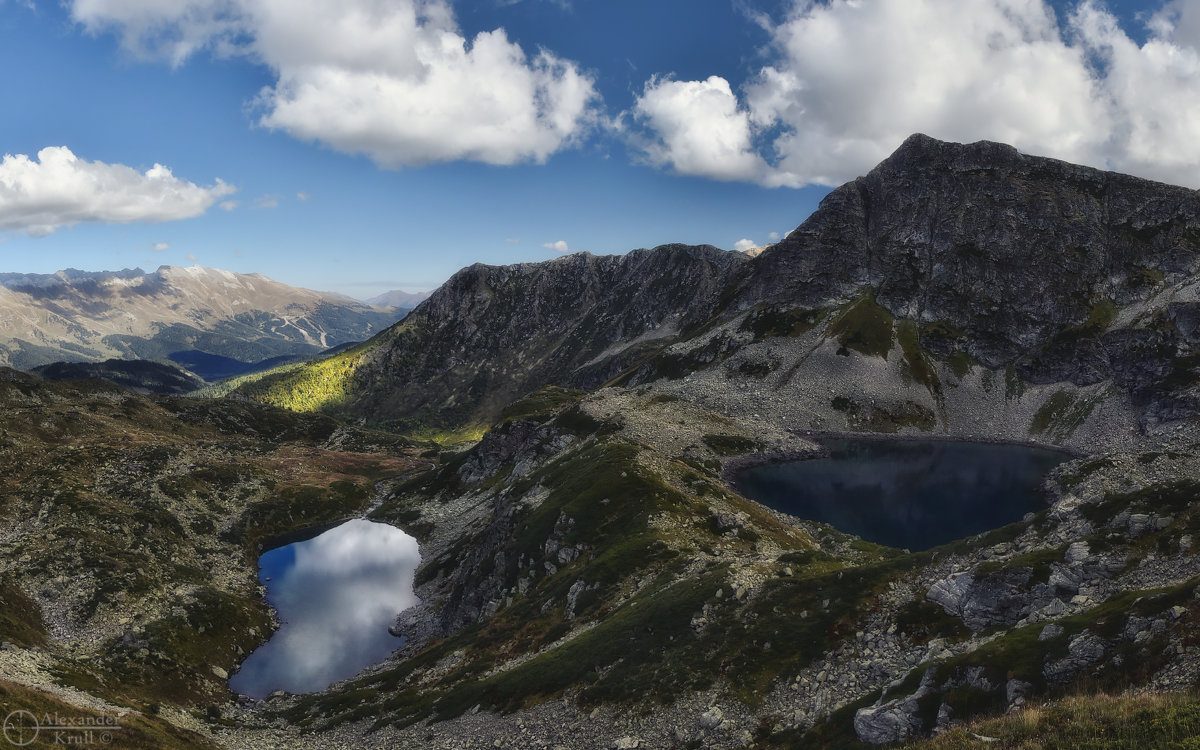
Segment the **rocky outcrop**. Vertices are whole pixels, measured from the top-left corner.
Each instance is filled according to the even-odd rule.
[[[1071,381],[1081,385],[1105,378],[1112,369],[1110,359],[1123,359],[1130,341],[1100,341],[1087,330],[1097,305],[1125,306],[1145,299],[1159,280],[1179,281],[1195,273],[1200,259],[1200,203],[1194,191],[1021,153],[998,143],[951,144],[916,134],[867,175],[834,190],[806,223],[760,256],[745,272],[739,304],[746,306],[772,301],[812,307],[872,289],[878,302],[894,314],[923,323],[942,322],[952,329],[930,343],[943,350],[961,347],[987,367],[1015,364],[1031,382]]]

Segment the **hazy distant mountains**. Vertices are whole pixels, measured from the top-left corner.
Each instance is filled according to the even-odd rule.
[[[366,300],[368,304],[379,306],[400,308],[409,310],[414,308],[432,294],[428,291],[411,293],[400,290],[392,290]]]
[[[97,362],[112,358],[131,359],[204,358],[200,354],[251,363],[277,357],[314,354],[349,341],[364,340],[404,315],[394,308],[369,305],[343,296],[291,287],[258,274],[240,274],[212,268],[163,266],[150,273],[134,268],[115,272],[88,272],[70,269],[51,274],[0,274],[0,363],[23,369],[58,361]]]

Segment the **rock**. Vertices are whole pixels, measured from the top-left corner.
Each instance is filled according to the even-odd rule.
[[[742,528],[748,519],[744,514],[739,513],[737,514],[725,512],[715,514],[715,521],[718,531],[723,533],[730,530]]]
[[[566,599],[567,608],[566,615],[566,619],[571,620],[575,618],[575,609],[578,597],[585,589],[586,585],[582,579],[577,579],[572,585],[568,591]]]
[[[1040,633],[1038,637],[1038,641],[1044,641],[1059,637],[1064,633],[1064,629],[1060,624],[1052,623],[1045,626]]]
[[[611,746],[615,750],[635,750],[640,747],[640,741],[638,738],[631,736],[625,736],[614,741]]]
[[[1060,599],[1056,598],[1037,612],[1044,617],[1056,617],[1066,612],[1067,607]]]
[[[1010,625],[1021,619],[1029,609],[1029,594],[1023,588],[1031,576],[1031,570],[1026,567],[997,572],[978,579],[970,572],[956,573],[935,583],[927,593],[927,598],[940,606],[949,614],[959,617],[969,629],[978,631],[999,625]]]
[[[709,731],[713,730],[720,726],[723,720],[723,715],[721,711],[718,707],[712,707],[702,714],[698,720],[702,728]]]
[[[1006,699],[1010,708],[1023,706],[1034,688],[1031,683],[1022,681],[1015,679],[1010,679],[1006,684],[1005,689]]]
[[[859,739],[870,744],[882,744],[898,742],[920,735],[926,730],[924,723],[918,715],[920,700],[933,692],[931,688],[923,683],[912,695],[875,706],[864,708],[857,711],[853,723],[854,730]]]
[[[1136,538],[1150,532],[1154,526],[1150,515],[1138,513],[1134,513],[1129,515],[1128,524],[1128,533],[1130,537]]]
[[[211,671],[213,675],[222,680],[227,680],[229,676],[226,670],[218,666],[212,666]]]
[[[1049,682],[1057,684],[1065,683],[1086,669],[1096,664],[1103,659],[1105,652],[1104,642],[1097,636],[1085,630],[1070,640],[1068,647],[1068,655],[1059,661],[1047,663],[1043,669],[1043,674]]]
[[[1065,560],[1068,565],[1078,565],[1087,560],[1090,555],[1090,546],[1088,542],[1084,541],[1078,541],[1069,545],[1065,555]]]
[[[1056,563],[1050,566],[1050,577],[1046,584],[1058,594],[1073,594],[1078,591],[1084,579],[1078,570],[1071,569],[1066,566]]]

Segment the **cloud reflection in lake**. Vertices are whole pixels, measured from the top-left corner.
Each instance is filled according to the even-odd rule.
[[[233,691],[260,699],[278,689],[297,694],[318,691],[384,659],[403,642],[387,632],[397,613],[417,603],[413,590],[413,574],[419,562],[418,546],[415,539],[394,526],[354,519],[310,539],[266,552],[260,558],[260,580],[267,581],[269,602],[276,608],[282,626],[267,643],[253,652],[229,682]]]

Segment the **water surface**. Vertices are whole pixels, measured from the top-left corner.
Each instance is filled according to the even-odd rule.
[[[757,466],[738,473],[734,483],[741,493],[769,507],[805,519],[827,523],[840,530],[880,544],[918,551],[1005,525],[1046,507],[1038,489],[1047,471],[1070,457],[1062,452],[1027,446],[945,441],[873,439],[832,439],[818,441],[830,451],[830,457]]]
[[[233,691],[259,699],[277,690],[298,693],[319,691],[335,681],[351,677],[367,667],[380,662],[404,642],[387,631],[398,612],[417,603],[413,590],[413,574],[420,560],[416,540],[393,526],[361,520],[351,520],[310,539],[270,550],[260,557],[260,579],[268,587],[268,601],[276,609],[281,625],[269,641],[251,654],[229,682]]]

